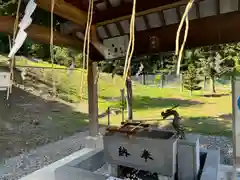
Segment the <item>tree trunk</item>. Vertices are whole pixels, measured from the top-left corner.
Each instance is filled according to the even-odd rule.
[[[207,77],[205,75],[204,80],[204,88],[203,86],[204,90],[206,90],[207,82]]]
[[[144,86],[146,83],[145,74],[143,71],[142,76],[142,82]]]
[[[160,87],[163,88],[164,86],[164,74],[161,75],[160,83]]]
[[[132,119],[133,121],[133,117],[132,102],[132,83],[131,78],[129,75],[126,81],[126,88],[127,94],[126,98],[127,104],[127,110],[128,114],[127,115],[127,119],[131,121]]]
[[[211,78],[212,92],[212,93],[216,93],[215,82],[215,77],[213,75]]]
[[[192,96],[192,90],[189,90],[189,95]]]
[[[181,72],[180,77],[180,92],[183,92],[184,88],[183,83],[183,74]]]

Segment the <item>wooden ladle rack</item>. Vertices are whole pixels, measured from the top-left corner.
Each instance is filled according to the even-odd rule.
[[[122,122],[120,127],[109,126],[106,130],[108,131],[106,132],[116,132],[123,133],[129,135],[135,134],[140,131],[142,131],[148,129],[149,129],[150,126],[151,125],[143,122]]]

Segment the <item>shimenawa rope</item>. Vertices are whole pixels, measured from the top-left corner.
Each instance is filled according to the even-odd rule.
[[[175,42],[176,44],[175,55],[178,56],[177,69],[177,75],[181,74],[180,73],[180,69],[182,56],[184,49],[188,34],[189,27],[189,23],[188,14],[193,4],[194,0],[190,0],[187,5],[183,15],[180,23],[178,29],[176,36],[176,42]],[[184,21],[185,21],[186,25],[185,29],[184,38],[183,42],[181,46],[180,51],[179,50],[179,44],[180,32],[181,32]]]

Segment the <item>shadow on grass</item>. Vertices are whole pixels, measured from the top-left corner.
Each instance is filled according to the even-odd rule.
[[[202,102],[198,101],[187,100],[174,98],[153,98],[146,96],[134,96],[133,99],[133,109],[137,109],[152,108],[164,108],[173,106],[177,104],[179,104],[180,107],[187,107],[189,106],[203,104]]]
[[[100,96],[98,97],[106,101],[111,102],[118,102],[119,101],[120,102],[121,101],[121,97],[120,96],[118,97],[110,97],[104,96]]]
[[[86,114],[74,111],[70,105],[56,101],[47,99],[43,99],[42,97],[33,94],[16,87],[14,87],[13,92],[9,101],[11,107],[8,107],[7,102],[5,98],[7,92],[0,92],[0,146],[1,158],[5,158],[13,156],[20,154],[22,150],[27,151],[31,149],[48,143],[53,142],[68,136],[72,135],[77,132],[84,131],[86,130],[87,121],[88,115]],[[37,122],[39,123],[32,123]]]
[[[222,114],[218,117],[224,120],[232,121],[233,119],[232,113],[227,113],[229,114]]]
[[[209,117],[189,117],[187,118],[183,117],[182,119],[182,123],[187,133],[197,133],[207,135],[227,136],[230,137],[232,136],[232,123],[227,120],[218,120],[217,118]],[[167,129],[172,129],[172,125],[170,123],[163,127]]]
[[[229,93],[223,93],[221,94],[207,94],[201,95],[199,96],[206,97],[213,97],[217,98],[221,97],[228,96],[231,94]]]

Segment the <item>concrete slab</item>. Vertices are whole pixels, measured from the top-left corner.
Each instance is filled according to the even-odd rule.
[[[65,165],[82,156],[83,156],[92,151],[93,150],[89,148],[85,148],[72,154],[62,159],[51,164],[28,175],[20,179],[21,180],[55,180],[55,171],[56,169]]]
[[[221,165],[220,164],[219,169],[220,167],[218,175],[218,180],[231,180],[235,179],[233,177],[233,168],[234,167],[225,165]],[[237,178],[236,180],[238,180]]]
[[[72,161],[66,164],[65,165],[73,167],[80,168],[84,170],[90,171],[94,172],[95,171],[101,167],[105,164],[104,157],[103,159],[104,155],[103,149],[91,149],[93,150],[89,152],[84,154],[85,155],[80,156]]]
[[[104,173],[106,163],[104,159],[104,154],[103,149],[94,149],[90,152],[85,154],[85,155],[73,160],[73,161],[68,163],[63,166],[56,169],[55,172],[55,179],[58,180],[70,180],[68,179],[75,180],[106,180],[109,176],[110,173],[106,173],[106,170]],[[103,166],[104,168],[100,174],[98,169],[102,169]]]
[[[220,153],[219,149],[208,149],[206,158],[205,163],[203,168],[202,173],[200,180],[213,180],[218,179],[218,175],[220,162]]]
[[[239,168],[240,168],[240,157],[237,157],[235,158],[236,162],[236,167]]]
[[[234,168],[233,166],[223,165],[221,163],[220,168],[219,175],[219,179],[217,180],[240,180],[240,168],[236,168],[236,177],[235,179],[233,175],[234,175],[233,171],[234,173]]]
[[[93,172],[88,171],[78,168],[69,166],[65,166],[60,169],[58,169],[56,170],[55,179],[58,180],[106,180],[108,177],[104,175]]]
[[[91,136],[87,136],[85,139],[85,143],[84,143],[86,148],[93,148],[91,149],[99,148],[103,148],[103,137],[104,136],[100,135],[95,137]]]
[[[200,166],[200,161],[199,138],[195,136],[190,136],[185,140],[178,140],[178,151],[177,155],[178,161],[178,176],[179,180],[197,180]]]
[[[81,150],[54,163],[35,172],[19,180],[108,180],[111,173],[108,168],[108,164],[105,163],[104,158],[103,149],[95,149],[85,148]],[[216,175],[219,169],[217,165],[216,169],[216,163],[219,162],[219,158],[220,154],[218,150],[207,150],[208,154],[205,165],[203,171],[203,175],[201,180],[218,180]],[[170,177],[158,176],[162,178],[159,180],[166,179],[173,179]],[[221,173],[221,177],[229,177],[223,174],[225,173]],[[221,180],[230,180],[228,179],[218,179]]]

